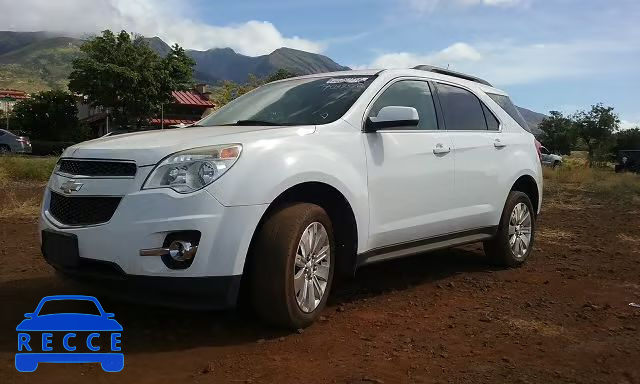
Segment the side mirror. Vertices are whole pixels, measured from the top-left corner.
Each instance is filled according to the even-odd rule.
[[[115,314],[113,313],[105,313],[105,315],[104,313],[105,317],[110,318],[114,318],[115,316]]]
[[[410,126],[416,127],[419,123],[419,115],[416,109],[412,107],[396,106],[388,106],[382,108],[375,117],[369,117],[365,125],[365,132],[374,132],[378,130],[386,128]]]
[[[24,314],[25,318],[30,319],[32,318],[34,314],[32,313],[26,313]]]

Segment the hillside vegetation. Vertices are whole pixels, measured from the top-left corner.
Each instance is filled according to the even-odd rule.
[[[51,89],[66,89],[68,81],[68,76],[71,71],[71,62],[79,53],[80,40],[63,37],[37,38],[19,40],[6,38],[0,40],[0,52],[5,51],[0,57],[0,88],[19,89],[31,93]],[[27,44],[20,46],[20,42]]]
[[[16,32],[0,31],[0,88],[13,88],[33,92],[54,88],[67,88],[67,78],[71,70],[71,62],[80,52],[79,48],[83,41],[75,38],[48,35],[42,32]],[[243,83],[247,81],[250,73],[260,77],[265,77],[283,68],[295,74],[306,74],[344,70],[348,68],[338,64],[326,56],[287,48],[281,48],[268,55],[251,57],[239,54],[229,48],[202,51],[188,50],[187,55],[196,60],[194,77],[196,81],[214,84],[227,80]],[[163,57],[170,51],[170,46],[157,37],[146,39],[150,47]]]

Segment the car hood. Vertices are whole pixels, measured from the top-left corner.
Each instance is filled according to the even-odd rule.
[[[237,143],[248,134],[268,130],[291,130],[293,127],[255,126],[214,126],[212,127],[197,127],[138,132],[104,137],[77,144],[66,149],[61,157],[104,159],[134,160],[140,166],[154,165],[168,155],[182,150],[209,145],[232,143]]]
[[[17,326],[16,331],[123,331],[122,326],[115,320],[95,315],[83,314],[54,314],[36,317],[24,320]]]

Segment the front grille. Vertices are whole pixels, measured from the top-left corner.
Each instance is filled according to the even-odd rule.
[[[66,159],[61,159],[60,162],[58,171],[64,173],[75,176],[113,177],[131,177],[135,176],[137,169],[136,164],[131,162],[115,161],[78,160]]]
[[[71,196],[64,196],[51,191],[49,213],[61,223],[67,225],[80,226],[101,224],[109,221],[115,212],[122,198],[118,197]]]

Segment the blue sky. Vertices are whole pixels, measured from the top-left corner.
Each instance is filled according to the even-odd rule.
[[[328,0],[324,1],[252,0],[139,0],[135,2],[124,0],[59,0],[54,2],[47,0],[0,0],[0,29],[61,31],[75,34],[95,32],[102,28],[123,29],[161,37],[169,42],[177,42],[187,48],[202,49],[228,46],[241,53],[255,55],[267,53],[282,45],[325,54],[341,64],[353,67],[406,67],[420,63],[446,66],[482,76],[510,93],[517,104],[541,112],[557,109],[568,113],[601,102],[615,107],[626,127],[640,123],[640,0]]]

